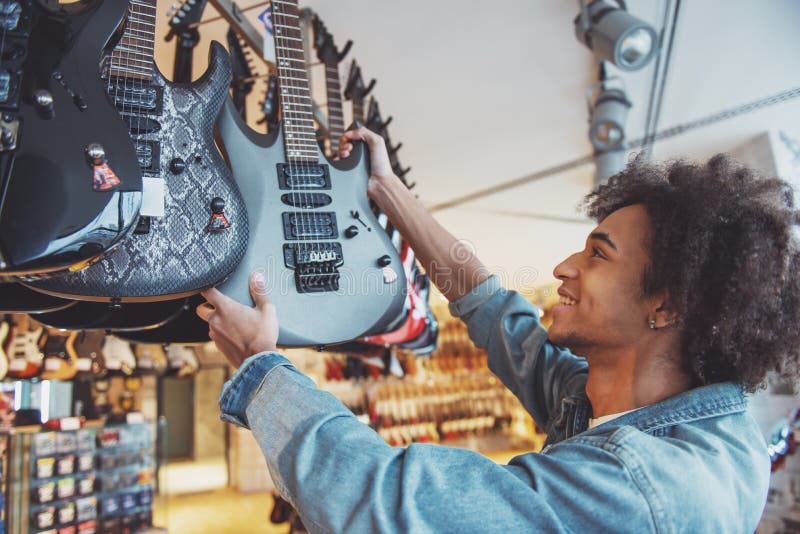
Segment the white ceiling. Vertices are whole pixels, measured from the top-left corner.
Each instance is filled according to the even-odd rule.
[[[355,44],[341,70],[343,77],[350,59],[357,58],[365,76],[379,80],[374,91],[384,117],[395,117],[389,129],[393,142],[403,141],[400,162],[413,168],[408,178],[418,184],[415,190],[426,204],[434,205],[589,154],[585,91],[597,79],[593,55],[574,38],[572,22],[578,11],[577,0],[505,0],[493,2],[442,0],[336,0],[300,0],[319,14],[340,47],[350,38]],[[658,129],[694,120],[800,85],[800,2],[793,0],[695,0],[682,2]],[[592,224],[582,221],[576,206],[593,185],[591,164],[435,214],[456,235],[471,242],[482,261],[504,276],[508,285],[524,289],[550,283],[553,265],[581,245]],[[800,98],[656,143],[655,159],[682,157],[701,159],[735,147],[767,129],[780,129],[800,134]],[[631,140],[643,136],[654,63],[640,72],[623,74],[632,108],[627,133]],[[630,12],[660,28],[666,0],[628,0]],[[224,41],[225,22],[218,20],[202,27],[202,41],[195,55],[199,76],[210,39]],[[170,76],[173,45],[160,42],[157,52],[161,69]],[[171,2],[159,0],[159,12],[165,14]],[[216,15],[209,5],[205,18]],[[242,0],[241,8],[257,2]],[[254,22],[257,11],[247,13]]]

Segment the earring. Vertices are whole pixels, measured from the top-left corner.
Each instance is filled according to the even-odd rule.
[[[653,319],[652,318],[649,322],[649,325],[650,329],[655,330],[656,330],[656,321]]]

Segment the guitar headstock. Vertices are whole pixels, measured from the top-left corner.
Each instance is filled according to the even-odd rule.
[[[344,94],[345,98],[352,101],[354,110],[361,109],[361,114],[354,112],[354,119],[362,122],[366,119],[363,115],[363,107],[366,96],[371,92],[375,85],[376,80],[372,79],[369,83],[365,85],[360,68],[355,60],[353,60],[348,75],[348,79],[345,87]]]
[[[179,35],[191,30],[196,30],[196,25],[200,22],[207,0],[183,0],[181,5],[173,10],[168,10],[167,15],[170,19],[169,24],[169,31],[165,37],[165,40],[170,41],[175,35]]]
[[[352,40],[348,40],[341,51],[337,50],[333,37],[328,31],[325,25],[317,15],[313,15],[312,24],[314,31],[314,46],[317,52],[317,58],[327,66],[335,66],[343,60],[349,52],[353,44]]]

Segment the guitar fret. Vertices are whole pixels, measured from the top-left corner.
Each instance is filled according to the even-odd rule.
[[[313,101],[310,94],[309,81],[306,65],[303,34],[299,29],[297,1],[273,0],[272,4],[275,33],[274,37],[283,116],[283,128],[287,159],[291,161],[307,161],[312,164],[318,162],[319,152],[316,140],[316,130],[312,112]]]

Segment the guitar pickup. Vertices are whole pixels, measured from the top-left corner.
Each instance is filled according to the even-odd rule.
[[[281,196],[281,201],[285,204],[298,208],[305,209],[314,209],[326,206],[332,203],[332,199],[329,195],[322,193],[286,193]]]
[[[321,239],[336,239],[338,236],[338,230],[336,222],[336,217],[334,212],[305,213],[306,212],[291,212],[282,214],[284,230],[284,236],[286,240]]]
[[[331,190],[331,185],[330,176],[328,166],[324,164],[310,163],[297,163],[289,164],[279,163],[277,165],[279,184],[279,188],[283,190],[300,189],[318,189]]]
[[[122,118],[126,123],[131,134],[134,135],[143,135],[155,133],[161,130],[161,124],[157,121],[146,116],[122,114]]]
[[[160,114],[163,108],[163,88],[158,86],[148,85],[143,82],[138,85],[134,82],[124,80],[117,77],[112,77],[107,93],[120,111],[127,113],[139,113]]]

